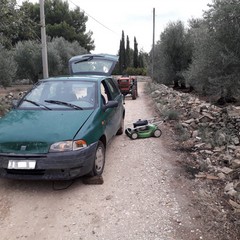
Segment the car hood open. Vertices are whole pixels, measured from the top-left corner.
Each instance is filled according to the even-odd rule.
[[[83,125],[87,120],[94,110],[63,111],[25,110],[14,110],[1,119],[0,124],[0,152],[9,153],[26,153],[30,152],[39,153],[44,153],[48,152],[49,147],[52,143],[60,141],[68,140],[72,140],[76,134]]]

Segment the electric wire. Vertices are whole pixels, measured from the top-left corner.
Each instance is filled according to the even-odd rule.
[[[84,13],[91,18],[96,22],[101,25],[101,26],[105,28],[113,33],[118,35],[116,32],[109,28],[98,20],[86,12],[84,9],[80,8],[80,6],[79,6],[72,1],[70,0],[67,1],[70,2],[77,7],[79,7],[83,12]]]

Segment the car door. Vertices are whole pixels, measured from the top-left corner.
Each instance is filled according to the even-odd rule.
[[[119,128],[123,115],[123,99],[122,95],[117,87],[113,81],[113,79],[112,78],[108,78],[104,80],[104,84],[106,88],[107,94],[108,99],[112,101],[116,101],[118,102],[118,106],[112,109],[111,115],[110,118],[110,125],[112,136],[115,135]]]
[[[102,115],[102,121],[104,125],[105,129],[105,134],[108,142],[115,134],[116,130],[116,123],[113,121],[115,121],[116,109],[114,108],[109,108],[105,109],[105,105],[109,103],[108,102],[113,100],[113,98],[110,91],[108,83],[105,79],[101,83],[101,97]]]

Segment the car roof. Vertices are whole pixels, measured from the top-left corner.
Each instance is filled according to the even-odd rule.
[[[83,75],[79,76],[78,75],[74,76],[60,76],[52,77],[45,79],[39,80],[42,81],[93,81],[97,82],[102,80],[106,78],[105,76],[91,75]]]
[[[83,54],[85,55],[80,55],[72,57],[69,61],[69,69],[70,75],[84,75],[88,74],[93,75],[99,75],[110,76],[115,66],[118,61],[118,56],[109,54]]]

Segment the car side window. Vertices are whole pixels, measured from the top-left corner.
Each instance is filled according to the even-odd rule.
[[[111,96],[112,101],[114,99],[118,96],[119,92],[117,87],[113,81],[111,80],[113,79],[108,78],[110,79],[106,79],[106,84],[109,90],[109,93]]]
[[[108,101],[109,100],[108,97],[107,91],[108,92],[106,88],[106,86],[102,81],[101,86],[101,98],[102,104],[104,104],[105,105]]]

